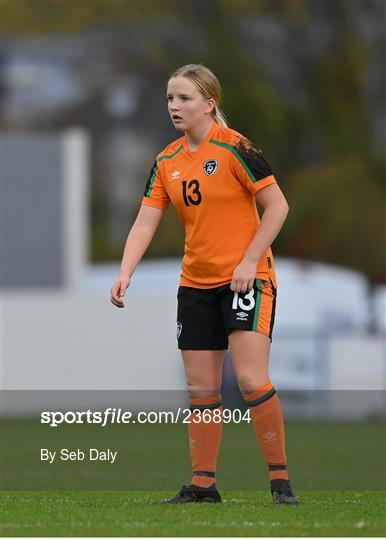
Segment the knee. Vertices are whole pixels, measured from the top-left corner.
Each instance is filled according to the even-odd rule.
[[[221,387],[221,383],[214,380],[208,380],[208,378],[197,376],[193,377],[189,376],[187,379],[187,387],[190,397],[204,397],[206,396],[211,397],[218,396],[220,392]]]
[[[188,391],[190,398],[205,397],[213,398],[219,396],[220,394],[220,388],[215,387],[213,388],[209,388],[207,384],[201,384],[203,385],[197,384],[189,384],[188,382]]]
[[[268,375],[252,375],[246,374],[238,377],[238,386],[240,390],[243,394],[246,393],[255,391],[260,389],[270,383],[270,379],[269,379]]]

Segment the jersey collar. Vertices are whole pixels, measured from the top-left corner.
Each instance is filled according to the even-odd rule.
[[[195,151],[191,152],[189,149],[186,134],[183,138],[182,145],[184,154],[190,159],[194,160],[202,151],[208,143],[209,139],[213,138],[217,132],[220,127],[220,125],[214,122],[209,131],[206,137]]]

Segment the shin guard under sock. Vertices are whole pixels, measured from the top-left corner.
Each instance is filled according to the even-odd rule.
[[[223,430],[222,413],[222,399],[220,395],[212,397],[196,397],[190,399],[190,411],[191,409],[190,423],[188,424],[190,453],[193,472],[192,484],[202,487],[208,487],[214,484],[218,453],[220,448]]]
[[[250,408],[251,417],[254,431],[261,450],[269,469],[269,476],[270,480],[277,479],[288,479],[287,466],[287,461],[285,447],[285,439],[284,422],[282,410],[278,396],[271,381],[257,390],[249,393],[243,393],[244,400]]]

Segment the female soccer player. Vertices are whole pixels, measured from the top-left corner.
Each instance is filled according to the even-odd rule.
[[[189,441],[193,475],[192,482],[167,502],[174,503],[203,502],[222,502],[215,484],[216,463],[222,436],[222,399],[220,394],[224,354],[229,345],[239,388],[250,410],[253,429],[268,467],[273,501],[278,504],[298,504],[288,479],[283,416],[279,399],[267,372],[274,320],[277,286],[271,244],[279,232],[288,213],[288,205],[262,153],[245,137],[228,127],[219,106],[221,89],[216,77],[206,66],[190,64],[179,69],[171,75],[167,85],[168,112],[176,129],[185,134],[167,146],[156,158],[147,182],[140,210],[126,241],[119,278],[111,289],[111,303],[120,308],[124,307],[123,298],[135,270],[151,241],[165,211],[171,200],[185,229],[185,248],[178,296],[177,329],[178,348],[182,351],[192,414],[189,426]],[[265,209],[260,220],[256,207],[256,200]]]

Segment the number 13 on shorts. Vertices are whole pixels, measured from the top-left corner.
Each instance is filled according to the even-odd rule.
[[[256,279],[253,289],[245,293],[234,292],[231,309],[231,326],[235,328],[250,330],[254,330],[264,334],[271,338],[275,313],[276,291],[270,283],[264,280]]]
[[[232,305],[232,310],[236,310],[240,308],[247,311],[252,310],[255,306],[255,301],[254,297],[255,291],[253,287],[248,293],[240,293],[244,296],[241,298],[239,298],[239,293],[235,291],[233,300]]]

